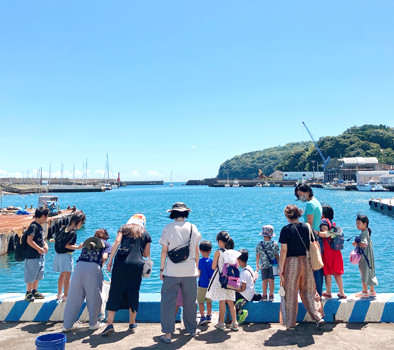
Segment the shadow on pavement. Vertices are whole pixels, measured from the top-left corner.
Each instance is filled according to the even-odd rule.
[[[57,323],[51,322],[43,322],[39,323],[33,324],[28,324],[21,327],[20,329],[23,331],[33,334],[37,334],[45,332],[50,328],[54,328],[56,324]]]
[[[114,333],[107,336],[102,336],[99,334],[92,334],[88,337],[90,338],[84,339],[82,340],[82,344],[89,344],[91,348],[95,348],[103,344],[109,344],[116,343],[129,336],[130,336],[130,342],[132,342],[132,338],[135,336],[139,336],[131,332],[127,330],[127,331],[114,332]],[[83,334],[80,339],[82,338],[86,338],[87,337],[86,332],[84,332],[84,336]],[[93,330],[89,332],[93,333]],[[72,340],[76,340],[78,339],[74,339]]]
[[[360,330],[366,327],[367,325],[367,323],[347,323],[346,326],[349,330]]]
[[[19,325],[19,322],[0,322],[0,330],[4,330],[16,327]]]
[[[271,328],[271,325],[268,323],[244,323],[246,324],[241,324],[240,327],[244,332],[248,332],[253,333],[251,332],[256,332],[269,329]]]
[[[299,324],[296,326],[294,331],[287,330],[285,329],[276,331],[269,339],[264,342],[264,346],[285,346],[296,345],[299,347],[306,347],[315,344],[314,336],[318,335],[322,335],[327,332],[332,332],[336,325],[337,324],[331,323],[326,325],[320,328],[316,328],[315,323],[309,324]]]

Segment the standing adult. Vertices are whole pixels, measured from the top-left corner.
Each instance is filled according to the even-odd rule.
[[[281,306],[280,320],[289,330],[293,330],[296,324],[298,308],[298,293],[299,293],[303,304],[315,322],[317,327],[324,326],[325,322],[322,317],[322,305],[320,299],[316,297],[316,288],[311,263],[307,253],[309,250],[309,227],[305,223],[301,223],[298,219],[302,216],[302,211],[294,205],[288,205],[285,209],[285,215],[289,224],[283,227],[281,231],[279,240],[281,247],[279,271],[279,275],[285,290],[285,303],[284,312]]]
[[[44,231],[42,225],[47,221],[49,210],[43,207],[38,207],[35,211],[34,220],[30,225],[26,233],[27,241],[25,254],[24,275],[24,279],[27,286],[27,292],[26,290],[25,300],[29,302],[33,301],[36,299],[43,299],[44,295],[37,290],[39,281],[44,278],[45,259],[45,255],[48,251],[48,246],[44,239]]]
[[[185,221],[191,211],[184,203],[177,202],[166,212],[170,212],[169,218],[175,221],[165,226],[159,242],[162,246],[160,273],[160,277],[163,282],[161,292],[161,320],[162,332],[166,333],[159,338],[163,343],[171,343],[171,338],[172,334],[175,330],[175,316],[174,312],[176,304],[177,294],[180,287],[183,297],[183,320],[186,332],[191,336],[195,336],[201,331],[197,329],[197,282],[199,259],[199,243],[201,239],[201,235],[195,225]],[[189,244],[189,253],[186,259],[180,262],[174,262],[168,257],[168,253],[175,248],[183,246]]]
[[[295,196],[301,201],[306,203],[305,211],[303,216],[304,222],[309,224],[313,229],[314,234],[315,232],[315,237],[319,243],[322,255],[323,253],[323,242],[322,238],[317,236],[320,229],[321,220],[322,216],[322,207],[320,203],[314,196],[313,190],[309,185],[305,184],[298,184],[295,190]],[[313,272],[316,284],[316,290],[320,296],[322,296],[323,288],[324,273],[323,268]]]
[[[115,331],[113,325],[115,312],[121,309],[129,309],[129,330],[134,331],[137,326],[135,321],[139,305],[139,293],[142,277],[144,261],[143,257],[148,257],[150,254],[150,248],[151,238],[149,234],[145,229],[146,221],[145,216],[141,214],[136,214],[129,219],[126,225],[121,226],[111,250],[107,265],[108,273],[113,268],[109,296],[106,307],[107,313],[107,326],[100,335],[107,335]],[[116,256],[113,264],[112,262],[116,252]]]

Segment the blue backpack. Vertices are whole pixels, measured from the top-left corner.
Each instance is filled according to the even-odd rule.
[[[344,245],[345,238],[344,237],[343,230],[339,227],[335,226],[329,219],[324,219],[327,221],[329,229],[336,233],[338,235],[334,238],[328,238],[327,240],[332,250],[342,250]]]

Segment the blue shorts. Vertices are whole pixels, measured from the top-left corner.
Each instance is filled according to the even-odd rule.
[[[32,283],[36,281],[37,280],[41,280],[45,277],[44,276],[45,258],[46,257],[42,256],[40,258],[34,259],[25,259],[24,272],[24,277],[25,283]]]
[[[72,254],[65,253],[63,254],[56,253],[54,259],[52,269],[53,271],[62,273],[63,272],[72,272],[73,270],[73,261]]]

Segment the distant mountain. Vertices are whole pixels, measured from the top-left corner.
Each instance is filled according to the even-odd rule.
[[[299,142],[295,143],[289,143],[284,146],[273,147],[260,151],[249,152],[232,158],[221,164],[217,178],[222,179],[227,178],[227,170],[231,178],[248,179],[257,177],[259,168],[263,174],[267,176],[277,170],[286,171],[312,171],[312,160],[316,161],[315,166],[315,170],[323,171],[321,167],[317,167],[318,164],[322,164],[322,160],[315,146],[312,142]],[[322,137],[317,141],[318,145],[325,157],[330,156],[332,159],[344,157],[377,157],[380,163],[394,165],[394,128],[383,125],[364,125],[360,127],[355,126],[348,129],[341,135],[335,137],[331,136]]]
[[[285,157],[293,152],[304,152],[313,144],[310,142],[296,142],[294,143],[289,143],[283,146],[272,147],[264,150],[251,152],[236,156],[226,161],[220,166],[217,178],[220,179],[226,179],[228,170],[230,178],[247,179],[252,179],[258,177],[259,173],[259,169],[261,169],[262,173],[267,176],[277,170],[277,166],[283,161]]]

